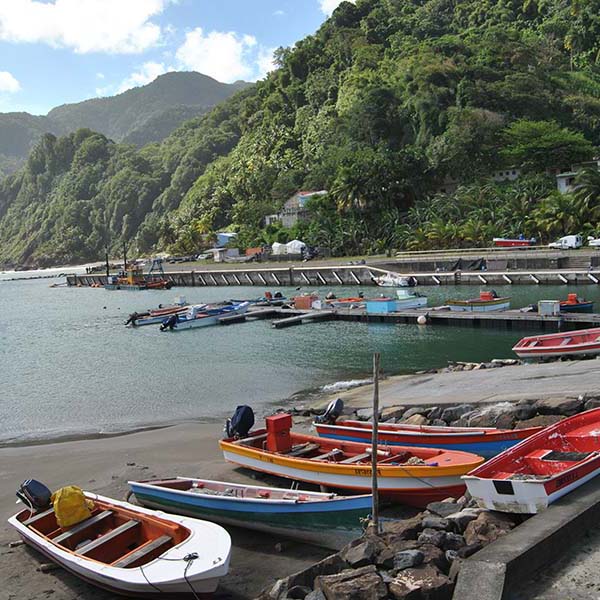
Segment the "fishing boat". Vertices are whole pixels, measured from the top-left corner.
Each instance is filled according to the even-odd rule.
[[[581,313],[589,313],[593,312],[593,301],[588,301],[582,298],[578,297],[577,293],[569,293],[566,300],[560,302],[560,312]]]
[[[240,300],[241,299],[232,299],[227,302],[234,304],[238,304],[244,302],[248,302],[252,305],[259,307],[278,306],[282,306],[290,300],[281,294],[281,292],[277,292],[273,294],[267,291],[263,296],[257,298]]]
[[[479,298],[463,300],[449,300],[445,303],[451,311],[468,312],[482,312],[506,310],[510,307],[510,297],[498,297],[494,291],[481,291]]]
[[[266,418],[266,428],[249,432],[245,437],[220,440],[220,446],[227,461],[255,470],[295,480],[308,482],[329,488],[370,492],[372,472],[371,447],[360,443],[340,441],[291,432],[292,419],[290,414],[278,414]],[[458,497],[464,492],[464,486],[460,477],[483,462],[483,458],[469,453],[428,448],[391,447],[379,446],[377,464],[378,486],[381,497],[411,505],[421,507],[432,501],[442,500],[450,496]]]
[[[480,466],[464,477],[469,492],[481,507],[498,511],[529,514],[541,512],[550,504],[580,486],[600,473],[600,407],[568,418],[546,428]]]
[[[376,285],[382,287],[414,287],[418,283],[415,277],[409,276],[402,276],[396,273],[388,272],[383,275],[375,277],[376,276],[371,276],[371,281]]]
[[[400,289],[396,291],[397,298],[396,301],[397,310],[420,308],[426,307],[428,303],[428,297],[422,294],[404,289]]]
[[[217,324],[221,318],[243,314],[249,309],[249,302],[241,302],[243,303],[220,306],[202,305],[195,305],[190,307],[183,313],[174,314],[163,321],[160,327],[160,331],[176,331],[213,325]]]
[[[380,423],[378,429],[378,443],[388,446],[402,446],[436,448],[450,450],[457,450],[474,453],[485,458],[490,458],[511,447],[539,431],[542,427],[534,427],[515,430],[487,428],[421,426],[404,424]],[[314,426],[318,435],[331,439],[363,443],[369,443],[372,435],[372,423],[353,420],[340,420],[332,424],[315,422]]]
[[[152,260],[152,264],[147,275],[144,275],[141,265],[133,263],[127,265],[126,260],[123,270],[116,276],[111,276],[108,278],[109,282],[102,287],[107,290],[128,290],[133,291],[155,289],[170,289],[173,285],[171,281],[167,280],[164,271],[162,264],[162,259],[158,258]]]
[[[565,332],[526,337],[522,338],[512,349],[520,358],[540,358],[558,356],[595,355],[600,354],[600,328],[590,328]]]
[[[162,323],[166,317],[168,317],[174,314],[184,313],[190,306],[182,296],[176,299],[173,304],[165,306],[159,305],[159,307],[155,309],[149,309],[140,313],[136,312],[130,314],[125,324],[127,326],[131,325],[133,327]]]
[[[365,308],[365,299],[361,296],[356,297],[336,298],[330,298],[325,300],[326,307],[337,308]]]
[[[49,559],[87,582],[116,594],[132,597],[162,598],[215,592],[220,578],[227,575],[231,549],[231,539],[226,530],[213,523],[157,512],[87,492],[85,496],[93,501],[94,508],[89,518],[65,530],[58,526],[53,508],[41,509],[35,512],[27,508],[7,520],[17,531],[24,541]]]
[[[523,237],[517,238],[493,238],[493,246],[498,247],[527,247],[535,245],[537,240],[534,238],[527,239]]]
[[[128,481],[130,488],[138,502],[145,506],[209,520],[220,524],[236,526],[307,541],[335,549],[339,549],[362,534],[361,519],[366,519],[371,511],[372,495],[340,496],[335,494],[240,484],[212,480],[178,477],[174,479],[139,481]]]

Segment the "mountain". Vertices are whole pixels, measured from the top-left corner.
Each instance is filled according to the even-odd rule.
[[[131,89],[112,97],[90,99],[79,103],[67,104],[54,108],[45,116],[34,116],[27,113],[0,113],[0,175],[14,171],[16,166],[22,163],[43,133],[65,134],[81,128],[88,128],[103,134],[116,141],[123,141],[140,146],[162,140],[184,121],[205,113],[212,107],[250,84],[241,81],[231,84],[221,83],[208,76],[193,72],[172,72],[160,76],[149,84]]]
[[[225,227],[236,230],[241,247],[299,236],[307,243],[330,247],[335,254],[380,252],[405,246],[483,245],[493,235],[532,234],[545,239],[560,230],[596,229],[600,224],[600,183],[589,178],[587,196],[556,193],[554,179],[545,174],[594,157],[600,142],[600,20],[600,1],[528,0],[361,0],[342,3],[316,33],[275,54],[278,68],[254,86],[239,91],[203,115],[185,122],[159,143],[138,150],[86,129],[60,137],[46,135],[31,153],[24,168],[0,182],[0,263],[54,264],[99,258],[106,244],[115,250],[126,241],[134,253],[163,249],[187,253],[200,248],[206,235]],[[313,219],[288,230],[275,225],[263,227],[264,216],[277,211],[294,190],[330,190],[306,205]],[[515,182],[494,182],[492,174],[519,167],[521,175]]]

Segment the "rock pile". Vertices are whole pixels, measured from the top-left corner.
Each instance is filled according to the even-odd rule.
[[[337,553],[306,570],[281,580],[260,595],[260,600],[287,600],[295,598],[307,600],[446,600],[451,598],[456,578],[462,561],[515,527],[517,517],[480,509],[468,497],[454,498],[429,504],[425,511],[409,519],[394,521],[384,521],[380,535],[369,531]]]

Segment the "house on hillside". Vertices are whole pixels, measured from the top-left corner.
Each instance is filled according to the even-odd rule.
[[[575,180],[579,171],[585,168],[595,168],[597,171],[600,167],[600,159],[595,160],[577,164],[572,166],[570,171],[559,173],[556,174],[557,190],[563,194],[572,191],[575,185]]]
[[[284,227],[289,228],[299,222],[308,220],[309,215],[306,206],[309,199],[316,196],[325,195],[329,192],[325,190],[317,191],[298,191],[286,201],[279,213],[265,216],[265,225],[269,225],[279,221]]]

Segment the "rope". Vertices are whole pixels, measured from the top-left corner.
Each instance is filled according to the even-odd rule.
[[[186,555],[182,558],[174,559],[176,558],[170,558],[158,557],[159,560],[162,560],[176,562],[182,560],[186,562],[186,567],[185,565],[183,576],[192,594],[196,600],[200,600],[199,596],[194,589],[190,580],[188,579],[187,572],[193,561],[199,557],[198,553],[194,552]],[[141,564],[140,569],[147,583],[153,588],[160,593],[165,593],[151,582],[150,582],[145,573]]]

